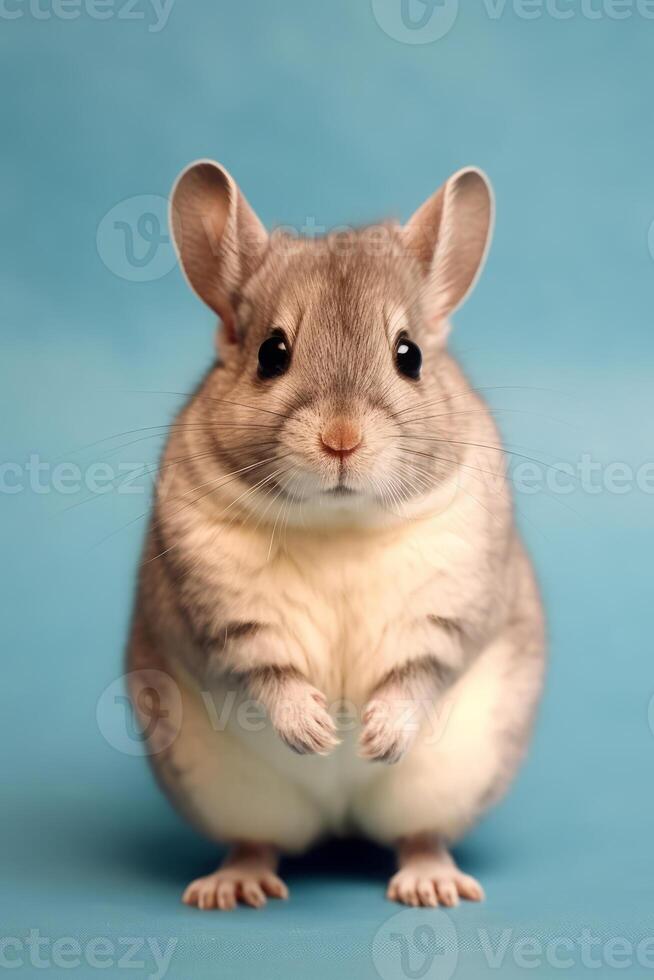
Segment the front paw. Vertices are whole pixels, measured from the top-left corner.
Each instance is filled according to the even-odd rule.
[[[407,703],[396,704],[381,698],[368,702],[362,714],[363,728],[359,743],[359,755],[370,761],[380,761],[390,764],[399,762],[413,742],[417,726],[411,718],[411,711],[407,709]]]
[[[273,725],[284,742],[293,750],[299,754],[311,754],[326,755],[339,744],[335,724],[327,710],[325,697],[321,692],[305,683],[299,683],[291,689],[286,691],[284,696],[270,712]]]

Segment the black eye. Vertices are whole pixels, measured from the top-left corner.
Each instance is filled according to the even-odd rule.
[[[420,377],[422,362],[422,356],[420,348],[406,337],[400,337],[397,343],[395,357],[398,370],[407,377],[416,380]]]
[[[274,378],[284,373],[288,368],[290,361],[290,353],[288,345],[282,333],[275,333],[260,345],[258,356],[258,373],[261,378]]]

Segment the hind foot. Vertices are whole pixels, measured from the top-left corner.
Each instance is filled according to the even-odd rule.
[[[387,892],[388,899],[411,906],[435,907],[440,905],[450,907],[458,905],[460,900],[483,901],[484,895],[482,887],[474,878],[461,872],[445,847],[437,839],[424,835],[403,840],[398,848],[399,871],[390,879]]]
[[[268,897],[284,899],[288,897],[287,885],[276,875],[277,855],[273,848],[254,844],[241,844],[232,849],[222,866],[215,872],[190,883],[183,894],[182,901],[186,904],[204,910],[232,910],[239,902],[255,908],[265,905]]]

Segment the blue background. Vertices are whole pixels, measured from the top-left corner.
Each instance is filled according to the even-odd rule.
[[[654,262],[647,241],[654,215],[654,22],[641,16],[589,18],[573,1],[571,19],[519,17],[511,3],[494,19],[480,2],[466,2],[448,35],[429,44],[406,44],[382,30],[367,0],[286,0],[238,4],[177,0],[163,29],[154,32],[152,9],[140,0],[141,19],[119,19],[120,0],[101,21],[82,10],[76,19],[43,16],[18,0],[6,0],[0,23],[1,384],[3,477],[0,588],[3,610],[1,935],[24,939],[31,928],[48,938],[151,937],[177,940],[169,978],[406,977],[395,944],[382,955],[372,941],[379,927],[412,935],[413,922],[384,925],[398,910],[383,899],[391,857],[370,847],[334,847],[285,868],[293,899],[258,912],[200,913],[178,904],[184,883],[213,865],[214,850],[180,823],[154,788],[143,759],[125,754],[123,714],[95,717],[100,695],[120,673],[122,650],[150,483],[140,479],[140,493],[63,493],[53,485],[57,461],[147,464],[158,456],[161,430],[119,436],[141,427],[164,425],[211,357],[213,320],[186,288],[162,241],[150,266],[129,264],[124,230],[103,219],[114,207],[131,228],[141,258],[151,246],[137,234],[143,195],[165,197],[178,170],[196,156],[213,156],[229,166],[266,223],[334,225],[393,215],[405,218],[451,171],[471,162],[487,169],[497,189],[498,225],[490,262],[474,296],[456,318],[454,347],[497,411],[507,440],[527,455],[550,462],[625,462],[636,469],[652,458]],[[654,934],[652,838],[654,739],[650,728],[653,495],[635,486],[620,494],[575,485],[571,494],[517,493],[518,516],[540,572],[550,620],[551,662],[547,691],[530,760],[509,797],[460,847],[459,858],[486,886],[488,901],[451,912],[460,947],[456,978],[522,977],[517,939],[572,939],[576,966],[562,970],[536,954],[540,976],[585,976],[577,939],[585,926],[600,938],[598,957],[617,936],[637,942]],[[511,929],[503,968],[490,971],[479,930],[496,942]],[[40,493],[24,468],[32,453],[49,467]],[[63,971],[51,964],[49,975],[96,975],[89,965]],[[635,960],[620,974],[649,976],[653,971]],[[18,976],[39,973],[24,951]],[[425,976],[449,978],[438,956]],[[443,912],[429,912],[426,920],[444,930]],[[614,976],[617,968],[603,964],[589,975]],[[400,0],[388,0],[386,13],[396,18]],[[116,962],[103,975],[125,975]]]

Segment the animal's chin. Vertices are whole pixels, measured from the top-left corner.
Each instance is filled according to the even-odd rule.
[[[370,488],[367,481],[364,477],[343,470],[339,473],[329,473],[318,470],[298,468],[290,477],[280,480],[279,484],[286,494],[298,501],[324,503],[330,501],[354,501],[370,495]]]
[[[369,498],[370,494],[363,488],[352,487],[345,484],[339,484],[329,487],[323,487],[307,494],[304,498],[306,502],[313,502],[320,506],[329,505],[340,507],[348,507],[359,508],[363,502]]]

